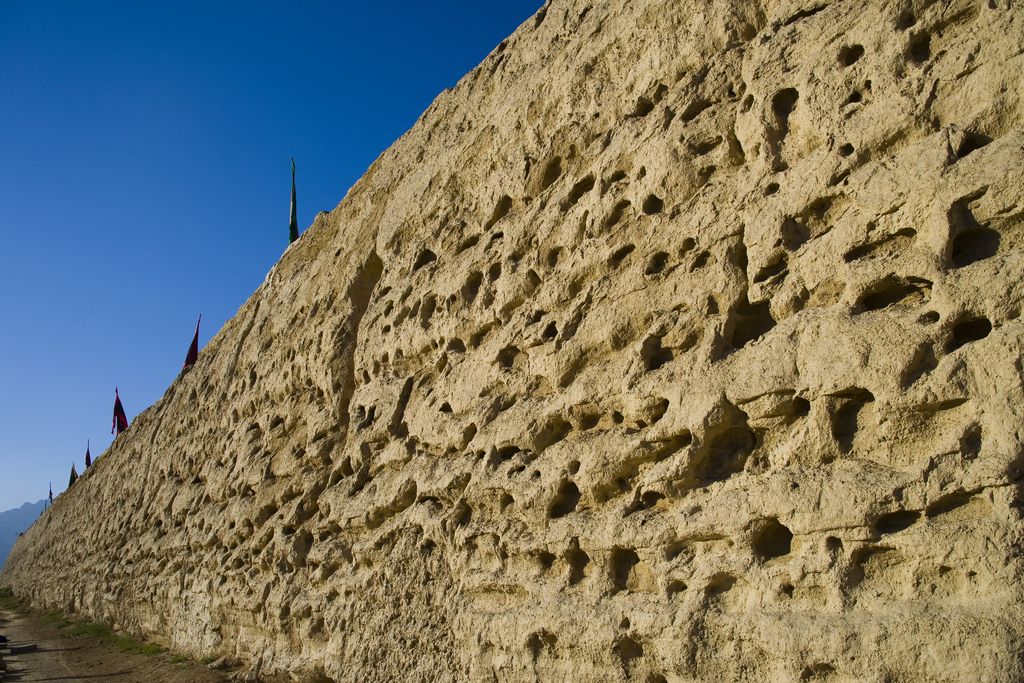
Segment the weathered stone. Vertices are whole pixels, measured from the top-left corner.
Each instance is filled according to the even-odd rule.
[[[1021,304],[1024,292],[1023,14],[1012,0],[818,0],[681,2],[552,0],[434,105],[368,171],[334,212],[321,215],[184,375],[20,538],[0,578],[35,605],[77,610],[196,657],[238,657],[252,676],[369,681],[1017,680],[1023,678],[1021,481],[1024,474]]]

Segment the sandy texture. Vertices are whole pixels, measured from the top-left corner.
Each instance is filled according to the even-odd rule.
[[[1024,293],[1024,62],[1021,6],[1011,1],[555,1],[547,5],[434,105],[368,171],[335,211],[321,215],[202,354],[194,370],[177,381],[18,542],[0,579],[37,605],[78,610],[198,657],[228,655],[241,659],[251,677],[324,681],[732,681],[1004,681],[1024,678],[1022,631],[1022,297]]]

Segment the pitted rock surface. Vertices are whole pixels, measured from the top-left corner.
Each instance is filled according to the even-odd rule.
[[[1002,681],[1024,679],[1022,568],[1024,209],[1024,15],[1017,0],[550,1],[453,89],[442,93],[411,130],[380,157],[333,212],[321,214],[198,360],[18,542],[0,580],[38,606],[76,610],[197,657],[238,658],[253,679],[480,681]]]

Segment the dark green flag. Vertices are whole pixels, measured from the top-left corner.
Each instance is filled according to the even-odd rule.
[[[296,199],[295,174],[295,169],[294,158],[291,158],[292,176],[291,201],[289,233],[289,242],[290,244],[297,240],[299,235],[298,230],[297,218]]]

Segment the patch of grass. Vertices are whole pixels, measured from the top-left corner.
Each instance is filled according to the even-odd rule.
[[[44,622],[50,624],[56,628],[61,629],[71,624],[59,610],[51,610],[44,615]]]
[[[213,663],[218,658],[214,657],[206,657],[199,660],[202,665],[207,666]]]
[[[141,647],[134,639],[128,636],[111,634],[107,639],[118,647],[123,653],[132,652],[137,650]]]
[[[168,659],[169,663],[174,664],[183,663],[187,663],[190,661],[188,657],[183,655],[178,654],[174,654]]]
[[[6,587],[0,587],[0,608],[9,610],[13,610],[20,606],[20,600],[14,596],[12,589],[8,586]]]
[[[84,620],[79,622],[69,631],[73,635],[82,635],[90,637],[104,638],[112,642],[113,634],[109,626],[102,624],[95,624]]]
[[[116,634],[105,624],[96,624],[85,620],[78,622],[69,632],[74,635],[83,635],[89,637],[102,638],[115,645],[124,653],[139,654],[150,656],[162,653],[164,649],[159,645],[151,643],[141,643],[129,636]]]

